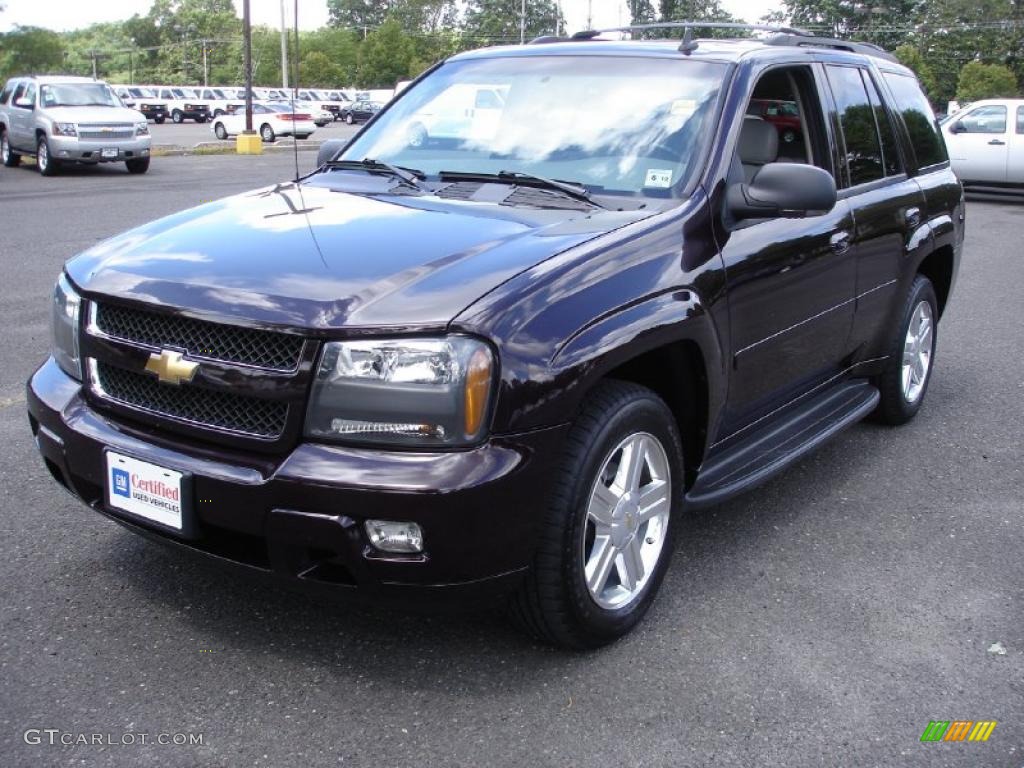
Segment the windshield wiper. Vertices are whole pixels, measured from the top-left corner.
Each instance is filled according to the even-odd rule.
[[[368,158],[361,160],[331,160],[326,163],[327,167],[337,168],[360,169],[375,172],[386,171],[409,186],[420,191],[428,191],[420,182],[426,176],[420,170],[391,164],[387,162]]]
[[[591,193],[582,185],[577,183],[549,178],[525,172],[502,170],[495,173],[441,171],[439,175],[443,178],[460,179],[495,179],[508,182],[558,191],[573,199],[601,208],[606,207],[592,199]]]

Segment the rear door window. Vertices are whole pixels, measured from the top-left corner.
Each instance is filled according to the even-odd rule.
[[[896,109],[901,115],[906,126],[919,168],[924,168],[948,161],[948,157],[944,141],[930,105],[915,77],[889,72],[883,72],[883,78],[892,92]]]
[[[0,104],[7,104],[15,85],[15,81],[11,80],[8,80],[0,93]]]
[[[876,85],[870,76],[865,71],[863,74],[876,120],[876,124],[881,141],[883,154],[883,163],[886,176],[900,175],[904,170],[898,147],[895,131],[890,116],[884,106]]]
[[[1007,122],[1007,107],[1000,105],[986,105],[973,110],[959,120],[963,133],[1002,134],[1006,132]]]
[[[855,67],[828,65],[827,70],[845,141],[845,153],[851,187],[881,179],[885,175],[881,145],[872,107],[859,69]]]

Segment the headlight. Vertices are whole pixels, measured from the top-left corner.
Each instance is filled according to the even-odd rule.
[[[71,136],[77,136],[76,127],[74,123],[62,122],[54,123],[53,130],[56,135]]]
[[[146,122],[142,122],[135,125],[135,130],[136,136],[144,136],[149,134],[148,124]]]
[[[81,300],[63,274],[58,279],[54,290],[51,316],[53,341],[52,356],[63,371],[81,382],[82,377],[80,360],[78,331]]]
[[[449,336],[444,338],[424,339],[363,340],[327,343],[321,356],[306,420],[306,436],[333,441],[432,447],[469,445],[480,440],[486,432],[495,361],[490,349],[484,342],[463,336]]]

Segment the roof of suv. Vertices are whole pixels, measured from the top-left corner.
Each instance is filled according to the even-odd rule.
[[[84,83],[105,82],[100,80],[96,80],[90,77],[75,76],[69,75],[24,75],[22,76],[16,76],[11,79],[17,79],[34,80],[39,83]]]

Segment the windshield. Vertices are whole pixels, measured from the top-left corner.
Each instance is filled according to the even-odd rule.
[[[119,107],[123,105],[110,87],[102,83],[62,83],[41,85],[41,104],[45,107],[70,106],[102,106]]]
[[[154,92],[151,89],[134,87],[129,89],[129,93],[133,96],[137,98],[154,98],[155,96]]]
[[[421,170],[428,175],[444,172],[495,174],[503,170],[580,183],[595,193],[664,196],[689,174],[713,109],[726,68],[724,64],[671,59],[611,57],[533,56],[453,61],[408,90],[346,149],[341,159],[360,160],[367,158]]]

